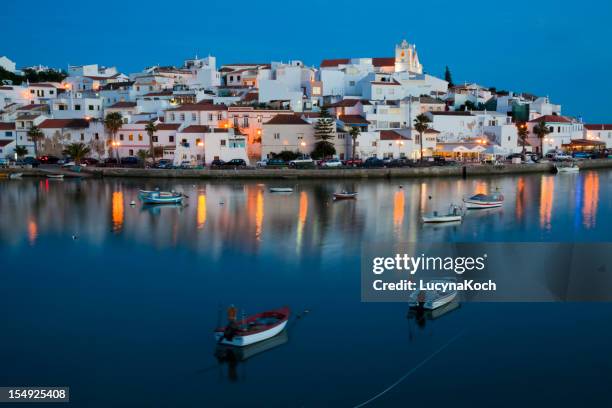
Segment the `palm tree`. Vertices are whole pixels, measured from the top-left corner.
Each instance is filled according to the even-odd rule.
[[[149,154],[146,150],[141,149],[137,151],[137,156],[143,168],[146,167],[146,160]]]
[[[14,149],[14,151],[18,158],[22,158],[23,156],[27,155],[28,151],[26,147],[24,146],[16,146]]]
[[[533,129],[533,133],[536,134],[540,141],[540,156],[543,157],[544,155],[544,140],[547,135],[551,132],[549,128],[546,125],[544,121],[542,121],[537,124]]]
[[[349,130],[349,133],[352,139],[352,152],[351,159],[355,161],[356,147],[356,143],[357,139],[360,134],[360,130],[357,126],[353,127]]]
[[[522,155],[524,156],[526,152],[526,147],[527,139],[529,132],[526,124],[524,123],[517,123],[516,125],[519,138],[520,138],[522,147]]]
[[[105,128],[110,132],[112,136],[111,143],[110,152],[109,156],[112,156],[112,150],[115,145],[116,141],[116,134],[123,124],[123,120],[122,116],[120,112],[112,112],[107,115],[104,121]],[[116,156],[118,162],[119,160],[119,152],[117,147],[116,152]]]
[[[157,131],[157,127],[152,119],[147,124],[145,128],[146,131],[149,137],[149,140],[150,154],[152,158],[153,162],[153,167],[155,164],[155,151],[153,141],[153,137],[156,131]]]
[[[44,135],[42,131],[36,126],[34,126],[28,130],[27,134],[34,144],[34,153],[35,157],[38,157],[38,145],[40,140],[44,139]]]
[[[431,121],[427,115],[423,114],[419,114],[414,121],[414,126],[415,130],[419,133],[420,157],[421,162],[423,159],[423,135],[429,128],[429,124]]]
[[[90,147],[83,143],[78,142],[70,144],[63,150],[63,154],[71,157],[77,165],[80,164],[81,160],[87,156],[91,151]]]

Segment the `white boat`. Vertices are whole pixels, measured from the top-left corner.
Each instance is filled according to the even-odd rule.
[[[22,177],[23,175],[23,173],[10,173],[9,175],[9,179],[17,179]]]
[[[350,199],[354,199],[356,198],[358,193],[356,192],[350,192],[342,191],[344,192],[337,193],[333,193],[333,197],[335,200]]]
[[[457,296],[457,291],[455,290],[444,291],[440,290],[432,290],[428,291],[416,291],[411,294],[409,302],[409,306],[412,308],[417,308],[421,307],[427,310],[435,310],[453,301]],[[443,283],[454,282],[456,279],[437,279],[429,281],[429,283]]]
[[[214,333],[215,340],[220,344],[242,347],[269,339],[275,336],[284,330],[287,324],[290,314],[290,310],[287,306],[279,309],[263,312],[249,317],[241,321],[234,322],[222,327],[216,329]]]
[[[422,221],[425,223],[436,223],[457,222],[461,222],[463,217],[461,210],[457,205],[451,204],[447,214],[440,214],[436,211],[422,216]]]
[[[275,193],[289,193],[293,192],[293,188],[287,187],[271,187],[269,190],[270,192]]]
[[[47,174],[46,177],[50,179],[63,179],[64,177],[64,175],[62,174]]]
[[[580,171],[580,169],[577,165],[573,165],[571,166],[564,166],[558,167],[560,166],[555,166],[557,170],[558,173],[576,173]]]
[[[148,204],[174,204],[181,203],[183,199],[184,195],[182,193],[172,192],[155,191],[147,194],[143,194],[139,197],[143,203]]]
[[[501,193],[496,192],[491,194],[477,194],[468,198],[464,198],[463,201],[467,209],[480,209],[500,207],[503,205],[504,197]]]

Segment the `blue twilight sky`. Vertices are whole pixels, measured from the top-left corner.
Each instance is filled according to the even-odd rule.
[[[69,64],[97,63],[116,66],[124,72],[136,71],[153,64],[180,64],[185,57],[215,55],[221,63],[300,59],[306,63],[318,65],[323,58],[393,56],[395,44],[404,38],[416,45],[425,70],[433,75],[443,75],[445,64],[450,66],[455,82],[477,82],[483,85],[550,96],[555,103],[561,103],[565,114],[582,115],[587,122],[612,122],[612,15],[612,0],[590,0],[434,1],[390,0],[382,2],[357,0],[263,1],[152,0],[146,1],[115,0],[95,1],[32,1],[27,4],[9,0],[0,6],[0,25],[4,34],[0,43],[0,55],[6,54],[20,66],[38,64],[64,68]]]

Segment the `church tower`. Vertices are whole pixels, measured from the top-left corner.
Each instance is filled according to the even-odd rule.
[[[395,72],[410,72],[415,73],[422,74],[423,68],[419,61],[418,56],[415,45],[409,44],[406,40],[402,40],[401,44],[395,46]]]

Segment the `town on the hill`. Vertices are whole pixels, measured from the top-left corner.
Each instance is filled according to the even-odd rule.
[[[561,106],[550,101],[548,97],[499,90],[474,83],[454,84],[448,67],[443,79],[426,73],[415,46],[404,40],[395,47],[395,56],[324,59],[319,67],[307,66],[298,60],[286,62],[217,64],[216,57],[186,59],[181,66],[151,66],[138,73],[124,74],[115,68],[96,65],[68,66],[67,71],[52,70],[41,65],[19,69],[7,56],[0,57],[0,160],[64,156],[67,150],[91,159],[119,164],[129,158],[151,163],[164,162],[176,166],[191,167],[238,159],[250,164],[276,158],[289,159],[308,155],[316,159],[333,158],[337,162],[358,162],[373,157],[383,160],[413,160],[439,158],[467,161],[478,161],[531,153],[537,155],[565,151],[593,154],[612,147],[612,124],[585,124],[582,119],[562,115]]]

